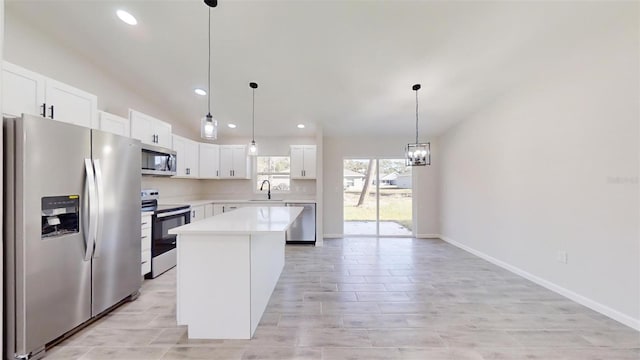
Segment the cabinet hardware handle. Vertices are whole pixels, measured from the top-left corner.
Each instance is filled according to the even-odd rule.
[[[219,170],[216,170],[216,177],[220,176],[219,175]]]
[[[146,234],[145,236],[142,236],[141,239],[147,238]]]
[[[44,103],[41,105],[42,109],[42,114],[41,112],[42,117],[46,117],[46,103]]]
[[[140,264],[145,264],[149,261],[144,261]]]
[[[148,223],[146,222],[142,222],[141,225],[145,225]]]
[[[53,119],[54,119],[54,106],[52,105],[49,107],[50,111],[50,118]]]

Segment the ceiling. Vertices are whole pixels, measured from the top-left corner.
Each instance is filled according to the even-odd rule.
[[[266,0],[219,0],[219,6],[212,10],[212,114],[223,124],[231,122],[239,124],[235,131],[222,126],[221,134],[251,135],[251,80],[259,84],[256,94],[256,136],[310,135],[319,126],[326,135],[380,135],[415,136],[415,95],[410,86],[420,82],[420,122],[421,140],[435,136],[515,87],[528,76],[539,76],[540,66],[584,34],[584,28],[593,27],[593,15],[599,11],[594,4],[570,2],[505,2]],[[188,122],[196,130],[207,109],[207,99],[193,94],[196,87],[207,88],[207,33],[208,7],[200,0],[168,1],[30,0],[6,0],[6,16],[19,16],[113,74],[123,74],[121,80],[130,87],[164,103],[182,118],[172,120]],[[116,9],[126,9],[138,19],[138,26],[125,25],[115,15]],[[299,122],[308,126],[302,131],[295,127]]]

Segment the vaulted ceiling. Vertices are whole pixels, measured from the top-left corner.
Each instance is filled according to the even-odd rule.
[[[217,8],[212,9],[212,103],[214,116],[223,124],[230,122],[238,124],[235,133],[250,135],[251,113],[251,80],[260,84],[256,94],[256,132],[262,135],[298,135],[296,124],[305,123],[307,135],[320,125],[327,135],[392,135],[413,137],[415,124],[415,96],[410,86],[420,82],[420,118],[421,138],[433,137],[513,88],[526,77],[541,75],[542,66],[585,34],[585,29],[599,27],[592,18],[599,10],[597,4],[572,2],[524,2],[368,1],[220,0]],[[121,74],[122,81],[153,98],[160,99],[197,128],[197,119],[206,113],[207,99],[193,94],[194,87],[207,88],[207,25],[209,8],[200,0],[169,1],[31,0],[6,0],[6,16],[19,16],[113,74]],[[138,26],[125,25],[115,15],[116,9],[125,9],[137,18]]]

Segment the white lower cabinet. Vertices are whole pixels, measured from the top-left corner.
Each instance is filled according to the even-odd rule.
[[[204,207],[204,217],[207,218],[214,216],[214,208],[213,204],[205,204]]]
[[[224,211],[224,205],[222,204],[212,204],[213,206],[213,213],[214,217],[216,215],[222,214]]]
[[[151,215],[143,215],[141,219],[141,274],[144,275],[151,271],[151,222],[152,220]]]
[[[205,205],[201,205],[197,206],[191,206],[191,217],[190,221],[193,222],[201,220],[205,218]]]

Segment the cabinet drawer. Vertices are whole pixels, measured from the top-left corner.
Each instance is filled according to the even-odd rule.
[[[151,248],[151,233],[150,229],[144,229],[146,230],[142,230],[141,237],[141,250],[150,250]]]
[[[150,250],[146,250],[141,252],[141,275],[145,275],[151,271],[151,252]]]
[[[150,229],[151,227],[151,217],[149,216],[143,216],[141,220],[141,228],[143,231],[143,233],[145,229]]]

